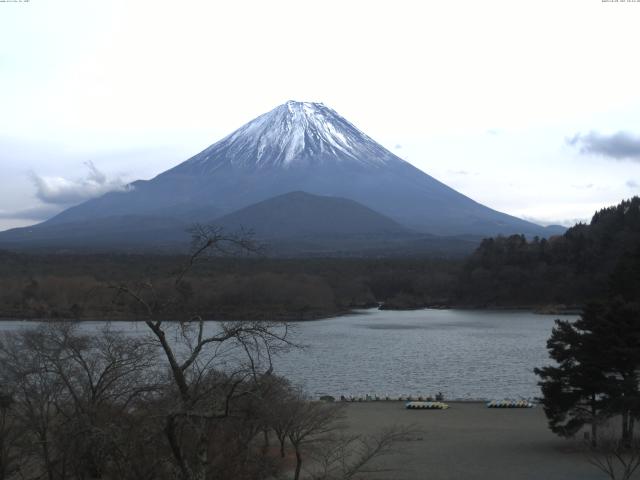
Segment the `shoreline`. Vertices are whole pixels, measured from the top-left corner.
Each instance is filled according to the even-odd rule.
[[[213,315],[209,316],[205,315],[205,321],[265,321],[288,322],[292,323],[325,320],[351,315],[365,314],[367,310],[375,310],[391,312],[401,312],[427,310],[456,310],[469,311],[526,312],[542,315],[558,315],[562,316],[577,315],[581,314],[581,308],[576,306],[561,308],[551,308],[556,306],[545,305],[515,306],[499,306],[437,305],[430,305],[413,308],[383,308],[383,304],[377,307],[357,307],[350,309],[341,310],[331,313],[321,312],[297,315],[293,312],[270,315],[249,315],[244,317],[240,315],[224,316]],[[80,318],[61,315],[44,316],[7,314],[0,312],[0,322],[7,321],[67,321],[88,322],[95,321],[128,322],[145,322],[145,318],[130,316],[89,316]],[[162,321],[171,322],[179,322],[173,317],[159,317]]]
[[[242,315],[203,315],[206,321],[214,322],[221,321],[235,322],[244,321],[306,322],[311,322],[319,320],[327,320],[348,315],[364,315],[367,310],[377,310],[391,312],[404,312],[424,310],[469,310],[507,312],[527,312],[539,315],[580,315],[582,307],[576,306],[554,305],[525,305],[515,306],[485,305],[481,306],[467,305],[428,305],[412,308],[384,308],[384,303],[379,303],[377,307],[373,306],[364,306],[338,310],[334,312],[316,312],[298,313],[294,312],[278,313],[270,316],[264,315],[257,315],[253,312]],[[112,316],[103,316],[99,315],[93,316],[74,317],[61,314],[46,316],[11,314],[0,312],[0,322],[16,320],[33,321],[44,321],[111,322],[144,322],[146,318],[123,316],[116,314]],[[159,316],[160,320],[168,322],[176,322],[175,317],[165,316]]]
[[[324,320],[349,315],[363,314],[357,310],[342,310],[337,312],[328,314],[324,313],[320,314],[307,314],[307,317],[302,318],[293,314],[281,315],[276,314],[272,316],[265,315],[255,316],[248,316],[244,318],[237,316],[237,318],[227,316],[223,317],[214,315],[210,316],[204,315],[204,322],[211,322],[222,321],[227,322],[256,321],[295,322],[303,322]],[[94,322],[145,322],[147,319],[143,317],[131,317],[118,315],[110,316],[89,316],[80,318],[61,315],[59,316],[49,316],[9,315],[4,313],[0,313],[0,322],[5,321],[32,321],[36,322],[55,321]],[[159,316],[155,320],[160,320],[164,322],[181,322],[175,318],[177,317]]]
[[[466,310],[489,311],[509,311],[528,312],[537,314],[552,315],[579,315],[584,307],[576,305],[569,306],[563,305],[538,304],[532,305],[482,305],[452,304],[448,305],[434,304],[430,304],[423,306],[412,308],[383,308],[385,304],[381,304],[378,310],[391,311],[412,311],[428,309],[435,310]]]

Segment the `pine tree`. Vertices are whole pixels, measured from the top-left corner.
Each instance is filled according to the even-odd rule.
[[[597,434],[597,425],[606,406],[606,393],[608,389],[608,382],[598,362],[600,346],[582,320],[589,315],[588,311],[600,307],[592,305],[585,310],[582,319],[572,323],[568,321],[557,320],[547,345],[551,358],[557,362],[557,366],[549,366],[535,369],[535,373],[542,379],[539,383],[543,394],[542,402],[550,429],[559,436],[572,437],[588,423],[591,427],[591,440],[595,445]]]
[[[640,416],[640,310],[637,303],[626,301],[621,295],[601,303],[592,303],[585,308],[580,319],[573,323],[558,320],[547,345],[551,357],[558,365],[545,367],[534,370],[541,378],[540,384],[543,395],[542,402],[552,431],[562,436],[573,436],[586,424],[591,424],[592,442],[596,442],[597,424],[607,418],[619,415],[622,421],[622,441],[630,441],[633,436],[634,420]]]
[[[620,296],[608,301],[600,317],[592,320],[593,326],[593,334],[598,340],[602,346],[599,358],[600,367],[608,379],[608,395],[607,410],[610,416],[620,415],[622,422],[622,442],[630,442],[633,436],[634,421],[640,414],[640,391],[639,387],[640,373],[640,311],[636,303],[626,302]]]

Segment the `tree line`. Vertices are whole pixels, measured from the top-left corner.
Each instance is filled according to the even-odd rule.
[[[460,261],[425,258],[337,259],[288,259],[263,257],[256,254],[250,256],[206,258],[196,265],[184,287],[184,293],[192,307],[210,319],[275,319],[290,320],[319,318],[347,312],[351,309],[373,307],[383,303],[402,307],[448,304],[459,269]],[[136,304],[129,299],[119,298],[114,306],[113,292],[107,288],[110,283],[146,279],[153,282],[156,289],[166,294],[172,291],[175,269],[184,259],[174,256],[120,255],[42,255],[0,252],[0,316],[7,318],[138,319]],[[176,313],[168,309],[163,313],[169,318]]]
[[[640,250],[640,198],[636,197],[596,213],[589,224],[577,224],[563,235],[545,239],[528,239],[521,235],[484,239],[473,254],[465,259],[422,257],[356,258],[273,258],[256,254],[230,258],[217,258],[197,265],[184,288],[192,306],[209,318],[244,319],[310,319],[343,313],[352,309],[380,305],[393,309],[423,308],[427,306],[502,307],[523,307],[536,308],[559,305],[579,308],[606,291],[611,273]],[[166,293],[171,290],[175,265],[181,261],[179,256],[108,254],[82,255],[0,252],[0,316],[7,318],[135,318],[135,304],[122,300],[118,308],[113,308],[109,290],[105,288],[109,283],[144,278],[154,282],[155,288]],[[169,316],[176,313],[165,310]]]
[[[522,235],[484,239],[478,248],[465,263],[456,286],[458,301],[463,304],[474,304],[480,306],[517,306],[559,304],[583,306],[591,299],[604,296],[609,288],[609,279],[614,271],[640,252],[640,197],[635,197],[616,206],[603,209],[595,213],[590,224],[577,224],[562,235],[546,239],[535,238],[529,241]]]
[[[640,466],[640,438],[636,425],[640,417],[640,251],[637,244],[628,246],[637,250],[627,251],[611,270],[606,285],[584,307],[578,321],[557,320],[547,345],[553,364],[534,369],[540,380],[542,402],[551,431],[563,437],[573,437],[585,428],[589,429],[589,460],[612,479],[629,479]],[[629,215],[633,207],[632,218],[638,219],[638,203],[623,204],[622,215]],[[626,230],[617,236],[623,240],[634,236]],[[602,215],[619,214],[620,210],[610,211]]]
[[[159,293],[150,281],[114,282],[107,286],[117,298],[127,299],[138,306],[144,330],[138,335],[128,335],[107,324],[99,333],[84,334],[78,322],[48,322],[0,337],[0,479],[171,479],[182,480],[300,478],[306,464],[307,479],[353,479],[376,458],[387,453],[409,431],[395,428],[372,436],[347,435],[340,427],[341,405],[309,401],[303,393],[273,371],[272,357],[295,347],[289,337],[289,326],[285,323],[261,321],[223,322],[213,326],[185,302],[189,275],[195,264],[207,251],[223,248],[251,249],[250,241],[205,229],[195,237],[194,253],[174,275],[172,292]],[[179,322],[165,322],[162,312],[166,309],[183,311]]]

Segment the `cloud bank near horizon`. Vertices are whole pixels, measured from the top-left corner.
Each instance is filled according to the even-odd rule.
[[[61,177],[56,177],[42,176],[34,172],[29,173],[36,188],[36,197],[46,204],[66,206],[72,205],[93,198],[97,197],[112,191],[124,191],[131,188],[122,178],[118,177],[110,178],[96,167],[90,160],[84,163],[88,170],[87,175],[81,178],[72,179]]]
[[[8,220],[17,219],[39,221],[43,221],[52,217],[64,209],[64,207],[55,205],[44,205],[20,210],[10,211],[0,210],[0,219],[10,219]]]

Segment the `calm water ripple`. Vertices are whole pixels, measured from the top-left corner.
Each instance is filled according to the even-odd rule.
[[[450,399],[532,398],[540,395],[536,377],[533,372],[534,367],[549,364],[546,346],[556,316],[508,311],[432,310],[407,311],[407,312],[371,310],[331,319],[296,324],[298,342],[306,344],[306,349],[292,352],[276,361],[277,371],[299,383],[312,395],[362,395],[371,394],[396,396],[401,395],[433,395],[442,391]]]
[[[533,398],[540,395],[532,368],[550,363],[545,345],[557,316],[509,311],[436,310],[426,309],[417,311],[391,311],[365,310],[352,315],[295,324],[293,341],[304,346],[274,360],[276,372],[285,375],[312,395],[355,396],[370,394],[395,396],[402,395],[434,395],[440,391],[449,399]],[[145,325],[130,322],[112,323],[113,328],[132,334],[146,334]],[[0,331],[12,331],[35,325],[31,322],[0,321]],[[80,328],[85,331],[97,331],[105,322],[84,322]]]

